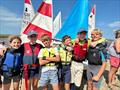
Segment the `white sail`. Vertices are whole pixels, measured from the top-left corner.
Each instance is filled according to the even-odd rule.
[[[59,31],[61,27],[61,10],[57,15],[53,23],[53,39]]]
[[[29,42],[28,37],[27,39],[27,35],[23,34],[24,31],[27,26],[32,20],[35,15],[35,13],[32,5],[31,0],[25,0],[24,8],[23,17],[22,26],[21,31],[21,35],[22,43]]]
[[[91,32],[94,28],[95,30],[95,19],[96,9],[96,5],[94,5],[89,15],[89,20],[88,18],[89,21],[88,22],[89,26],[88,31],[88,38],[91,38]]]

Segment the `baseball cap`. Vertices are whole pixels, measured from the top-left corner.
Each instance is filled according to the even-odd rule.
[[[80,31],[76,34],[86,33],[88,32],[84,29],[80,29]]]
[[[36,31],[32,30],[30,30],[27,35],[29,36],[34,35],[38,35]]]

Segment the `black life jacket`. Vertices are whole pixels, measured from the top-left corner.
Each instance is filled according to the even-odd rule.
[[[91,47],[91,45],[88,50],[88,56],[87,54],[88,63],[91,65],[102,65],[102,59],[101,52],[102,54],[105,48],[103,44],[101,44],[103,43],[99,44],[95,47]],[[104,54],[103,53],[103,55],[104,55]]]

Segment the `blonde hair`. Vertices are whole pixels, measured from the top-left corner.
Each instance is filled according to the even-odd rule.
[[[41,37],[41,41],[50,41],[50,36],[46,35],[48,34],[43,34]]]
[[[103,34],[102,30],[100,29],[94,29],[91,31],[99,34],[102,36]]]
[[[21,43],[22,42],[21,38],[19,36],[13,35],[9,37],[9,41],[11,43],[14,39],[18,39]]]

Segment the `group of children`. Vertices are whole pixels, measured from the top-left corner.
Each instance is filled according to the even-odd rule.
[[[91,34],[91,40],[86,40],[87,31],[83,29],[77,33],[77,36],[75,40],[71,40],[71,37],[67,35],[63,36],[61,44],[52,46],[51,44],[51,40],[53,40],[46,34],[42,35],[40,40],[41,40],[43,45],[39,44],[36,42],[38,34],[33,30],[31,30],[28,34],[28,39],[31,41],[29,42],[21,45],[21,39],[17,36],[12,36],[10,39],[10,48],[5,50],[4,55],[2,51],[0,52],[1,60],[0,66],[2,71],[1,74],[3,77],[2,86],[3,90],[9,90],[11,83],[12,79],[13,81],[13,90],[19,90],[19,84],[21,77],[23,80],[24,90],[31,90],[31,86],[33,90],[38,90],[38,80],[39,82],[40,87],[42,87],[42,90],[48,90],[48,84],[52,85],[53,90],[62,90],[63,87],[66,90],[77,90],[81,85],[82,78],[84,67],[83,61],[88,60],[87,72],[88,90],[98,90],[100,87],[102,79],[103,73],[106,67],[107,51],[106,46],[106,39],[102,38],[102,34],[101,30],[97,29],[94,29]],[[109,76],[109,85],[111,89],[112,87],[112,80],[113,80],[118,69],[120,65],[120,40],[116,40],[113,46],[115,51],[117,50],[117,53],[113,53],[112,55],[110,51],[110,59],[116,61],[117,61],[117,65],[115,68],[112,64]],[[116,38],[120,39],[120,31],[119,29]],[[21,73],[22,70],[22,75]]]

